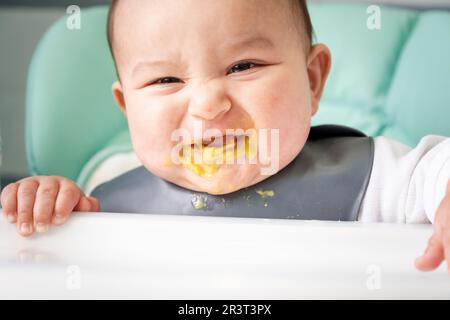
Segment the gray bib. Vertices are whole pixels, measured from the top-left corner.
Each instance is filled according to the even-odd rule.
[[[291,163],[276,174],[257,184],[229,194],[217,196],[188,190],[166,181],[152,174],[142,166],[126,173],[97,187],[91,195],[99,199],[102,212],[163,214],[261,218],[304,219],[346,221],[356,221],[360,207],[369,181],[374,155],[373,139],[356,130],[341,126],[323,125],[312,128],[306,144],[297,157]]]

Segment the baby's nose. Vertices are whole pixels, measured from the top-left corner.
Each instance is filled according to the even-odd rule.
[[[196,117],[201,118],[205,120],[213,120],[220,117],[231,109],[231,101],[227,97],[225,93],[220,90],[215,89],[210,87],[204,87],[203,90],[196,91],[191,99],[188,110],[189,114]]]

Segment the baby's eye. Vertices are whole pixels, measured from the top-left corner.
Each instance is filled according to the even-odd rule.
[[[250,62],[241,62],[243,63],[239,63],[233,66],[227,74],[238,72],[241,72],[252,68],[256,66],[257,66],[257,64]]]
[[[181,81],[177,78],[173,77],[163,77],[165,78],[161,78],[155,81],[153,84],[166,84],[175,83]]]

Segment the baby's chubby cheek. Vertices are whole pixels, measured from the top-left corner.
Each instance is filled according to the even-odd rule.
[[[160,106],[156,107],[147,106],[139,108],[135,107],[129,107],[127,111],[127,116],[130,133],[133,146],[135,152],[142,164],[149,170],[156,175],[164,177],[170,173],[171,165],[171,152],[176,142],[171,142],[171,135],[177,128],[180,121],[176,110],[169,111]]]
[[[268,139],[268,145],[272,156],[278,156],[280,170],[296,157],[303,147],[307,139],[310,128],[311,113],[307,94],[302,94],[299,89],[281,88],[278,90],[274,90],[270,93],[266,93],[259,96],[259,101],[255,101],[255,105],[259,106],[257,111],[253,112],[259,129],[269,129],[268,132],[273,131],[278,131],[278,145],[272,145],[275,139]],[[285,92],[285,94],[278,94],[278,92]],[[277,155],[273,149],[278,150]]]

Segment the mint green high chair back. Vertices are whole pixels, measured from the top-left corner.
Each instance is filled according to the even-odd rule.
[[[131,150],[125,117],[115,103],[111,93],[111,86],[116,77],[113,62],[109,52],[106,36],[106,6],[82,9],[80,29],[69,29],[66,25],[67,17],[63,17],[48,30],[40,41],[32,59],[28,79],[26,105],[26,139],[27,157],[30,171],[34,174],[45,175],[63,175],[75,181],[86,180],[81,175],[84,167],[99,151],[111,144]]]
[[[349,4],[315,4],[309,6],[318,41],[325,43],[330,47],[333,57],[332,68],[318,114],[313,119],[313,124],[334,123],[353,127],[373,136],[386,135],[413,146],[426,134],[450,135],[450,13],[446,11],[418,11],[397,8],[381,7],[381,30],[368,30],[367,25],[367,5]],[[113,63],[109,53],[106,37],[106,23],[107,7],[101,6],[82,10],[81,30],[69,30],[66,25],[67,17],[63,17],[48,30],[40,42],[32,59],[28,80],[26,114],[26,140],[29,168],[33,174],[62,175],[74,180],[82,186],[99,163],[113,154],[132,150],[125,117],[116,106],[111,94],[111,85],[116,79]]]
[[[319,4],[310,7],[312,19],[317,35],[318,41],[326,43],[330,47],[333,57],[333,63],[318,115],[312,120],[315,124],[331,122],[353,126],[372,136],[388,136],[411,146],[416,145],[423,135],[434,134],[450,136],[450,11],[439,10],[421,11],[390,7],[380,7],[380,29],[369,28],[367,22],[373,11],[368,10],[368,5],[348,4]]]

